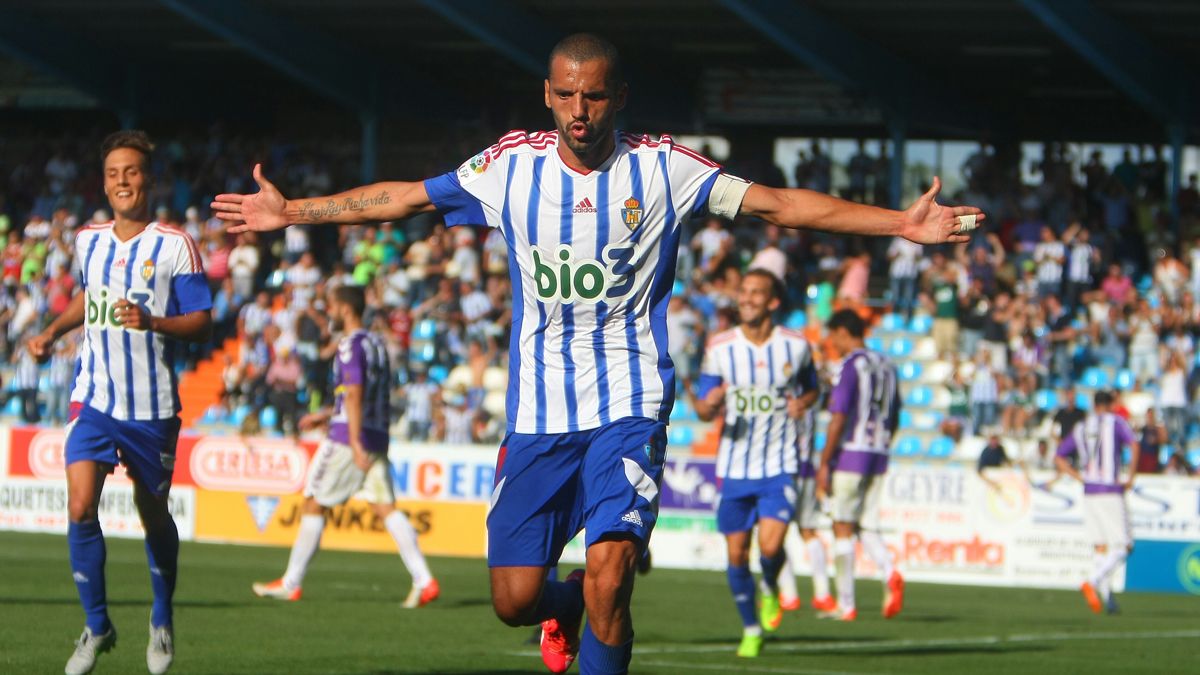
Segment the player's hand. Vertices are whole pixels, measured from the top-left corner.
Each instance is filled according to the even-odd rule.
[[[788,416],[794,419],[801,419],[808,410],[808,405],[799,397],[787,396],[787,412]]]
[[[361,445],[356,444],[353,446],[354,454],[354,464],[365,473],[365,472],[369,471],[375,459],[361,447]]]
[[[30,354],[35,360],[39,364],[47,362],[52,355],[55,339],[51,331],[48,329],[26,341],[26,347]]]
[[[151,329],[151,316],[142,306],[123,299],[117,302],[114,306],[115,310],[115,318],[122,327],[129,330],[141,330],[143,331]]]
[[[828,498],[829,492],[829,468],[823,464],[817,471],[815,478],[815,486],[817,499],[822,502]]]
[[[320,427],[326,423],[326,416],[322,413],[308,413],[301,417],[297,424],[298,428],[302,431],[308,431]]]
[[[969,241],[969,236],[960,233],[958,216],[975,215],[977,223],[987,218],[979,208],[965,206],[951,207],[938,204],[936,198],[941,188],[940,178],[935,176],[930,190],[920,197],[904,213],[904,223],[901,234],[905,238],[917,243],[931,245],[945,243],[960,243]]]
[[[221,194],[216,196],[210,206],[216,216],[228,224],[228,232],[235,233],[250,231],[272,231],[287,227],[286,210],[287,201],[281,193],[262,173],[261,164],[255,164],[253,171],[253,176],[259,188],[259,192],[251,195],[231,194]]]

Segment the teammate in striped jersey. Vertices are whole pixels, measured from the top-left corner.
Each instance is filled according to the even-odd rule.
[[[1126,421],[1112,412],[1112,394],[1102,391],[1095,394],[1093,410],[1060,444],[1055,459],[1058,470],[1080,481],[1084,487],[1084,514],[1085,528],[1095,547],[1094,573],[1080,588],[1092,612],[1117,613],[1117,606],[1110,582],[1112,574],[1123,565],[1133,546],[1124,493],[1133,487],[1141,449],[1132,430]],[[1122,450],[1129,446],[1131,455],[1127,477],[1122,478]]]
[[[65,311],[29,344],[31,352],[43,360],[51,356],[53,343],[66,332],[83,325],[83,339],[71,401],[72,415],[65,444],[69,515],[68,538],[72,571],[88,620],[66,669],[66,673],[89,673],[99,653],[112,649],[117,635],[108,615],[104,579],[105,545],[97,514],[104,479],[120,460],[133,480],[135,501],[146,535],[146,548],[154,597],[146,662],[151,673],[165,673],[173,659],[172,595],[174,591],[179,543],[176,526],[167,508],[180,420],[174,355],[181,341],[202,342],[211,337],[211,297],[196,244],[182,230],[149,220],[148,194],[152,185],[148,173],[153,145],[142,131],[120,131],[109,136],[102,145],[104,190],[115,215],[114,222],[85,226],[74,239],[81,287]]]
[[[757,657],[763,645],[763,630],[776,631],[782,618],[777,579],[785,558],[783,540],[797,507],[796,480],[801,476],[802,458],[811,448],[812,422],[811,408],[820,392],[809,344],[800,333],[774,325],[771,316],[781,306],[782,284],[772,273],[754,268],[743,277],[738,296],[739,327],[714,336],[708,345],[700,375],[696,411],[701,420],[708,421],[723,413],[723,425],[716,472],[721,485],[716,517],[718,528],[726,537],[728,554],[727,579],[743,624],[743,638],[736,654],[743,657]],[[762,594],[760,617],[755,614],[754,581],[749,568],[750,535],[757,523],[762,573],[766,591]]]
[[[507,243],[514,299],[507,406],[508,433],[499,454],[496,485],[489,514],[489,561],[494,610],[508,625],[544,624],[543,659],[553,672],[564,672],[575,659],[586,596],[588,623],[582,639],[581,670],[588,674],[626,671],[634,637],[629,610],[635,568],[653,528],[665,449],[665,427],[674,397],[674,370],[667,352],[666,315],[683,221],[706,211],[729,217],[743,214],[782,226],[853,234],[902,236],[926,244],[968,241],[960,216],[979,215],[979,209],[936,204],[939,181],[904,213],[860,205],[810,191],[767,188],[727,175],[717,165],[663,136],[658,138],[616,131],[614,119],[628,96],[615,47],[598,37],[582,34],[567,37],[552,50],[543,93],[557,130],[537,133],[512,132],[450,173],[421,182],[381,182],[332,196],[289,201],[254,167],[257,195],[218,195],[212,207],[238,231],[270,231],[298,223],[344,224],[398,219],[438,210],[449,225],[485,225],[500,229]],[[546,569],[556,563],[565,544],[586,525],[587,575],[547,584]]]
[[[865,322],[854,310],[842,309],[833,315],[827,325],[831,344],[843,363],[827,407],[832,414],[827,431],[827,441],[816,478],[818,498],[828,498],[833,522],[835,563],[837,570],[838,607],[824,614],[826,618],[852,621],[857,617],[854,589],[854,566],[856,538],[861,531],[871,531],[871,541],[864,535],[864,545],[882,549],[871,556],[890,567],[886,550],[876,531],[880,496],[888,462],[891,439],[898,422],[899,400],[895,367],[884,355],[866,349],[864,345]],[[903,600],[903,581],[894,570],[885,577],[884,618],[890,618],[900,611]]]
[[[318,448],[309,467],[299,527],[283,578],[251,585],[255,595],[296,602],[302,595],[302,582],[308,566],[319,547],[328,512],[361,490],[397,545],[402,560],[414,580],[404,608],[419,608],[438,598],[441,590],[418,546],[417,534],[405,514],[395,509],[395,497],[387,455],[389,446],[390,364],[382,337],[365,329],[362,319],[366,304],[363,288],[345,285],[335,287],[329,294],[328,312],[337,329],[346,333],[339,341],[335,363],[335,398],[333,408],[304,416],[299,425],[306,430],[328,424],[328,434]]]

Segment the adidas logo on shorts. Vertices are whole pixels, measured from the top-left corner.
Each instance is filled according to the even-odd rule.
[[[629,512],[622,516],[621,520],[635,525],[639,527],[643,526],[643,522],[638,512],[635,510]]]

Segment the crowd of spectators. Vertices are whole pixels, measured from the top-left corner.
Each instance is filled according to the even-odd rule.
[[[951,417],[974,432],[1021,436],[1040,421],[1033,393],[1048,388],[1065,392],[1093,367],[1130,371],[1137,389],[1155,392],[1158,416],[1145,420],[1163,444],[1181,448],[1200,431],[1196,335],[1200,335],[1200,198],[1194,175],[1176,199],[1182,225],[1171,227],[1166,162],[1156,148],[1126,152],[1124,160],[1109,168],[1094,153],[1085,163],[1051,143],[1032,169],[1041,182],[1022,181],[1021,157],[983,144],[962,166],[965,188],[941,201],[978,205],[989,217],[970,244],[927,248],[901,240],[876,242],[765,227],[751,220],[700,219],[689,231],[668,316],[671,354],[685,388],[696,374],[706,336],[734,324],[737,286],[744,271],[761,266],[784,278],[789,312],[804,309],[819,320],[836,304],[886,306],[906,316],[928,313],[938,354],[953,363],[972,362],[950,376]],[[505,244],[499,232],[478,228],[446,228],[434,218],[339,228],[291,227],[282,234],[229,236],[204,207],[215,193],[252,191],[246,167],[263,158],[286,195],[317,195],[356,184],[356,167],[344,144],[290,145],[229,137],[219,128],[202,137],[159,140],[151,197],[156,219],[180,225],[198,241],[214,297],[215,340],[180,357],[182,371],[222,348],[224,396],[205,419],[269,423],[283,433],[294,433],[302,412],[328,402],[333,329],[323,311],[326,290],[347,282],[367,287],[369,309],[365,324],[385,335],[392,358],[398,435],[417,440],[495,443],[502,433],[512,297]],[[4,238],[0,355],[9,362],[9,410],[33,422],[42,408],[55,423],[63,419],[76,344],[64,339],[49,367],[38,369],[21,347],[23,339],[64,309],[74,289],[72,236],[80,226],[105,219],[95,141],[32,144],[28,152],[0,160],[0,237]],[[846,182],[835,185],[828,158],[816,143],[796,168],[796,184],[876,203],[886,202],[887,162],[860,149],[845,166]],[[730,160],[731,171],[763,182],[783,182],[783,172],[766,162]],[[473,153],[463,142],[445,152]],[[270,407],[274,415],[238,415]]]

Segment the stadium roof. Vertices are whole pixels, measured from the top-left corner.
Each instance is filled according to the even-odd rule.
[[[296,117],[319,112],[429,121],[489,119],[513,126],[544,127],[548,121],[538,91],[547,50],[561,35],[586,30],[607,36],[621,49],[633,88],[629,116],[636,126],[677,132],[738,130],[795,135],[884,134],[889,123],[900,122],[910,135],[1108,141],[1166,141],[1171,130],[1194,141],[1198,130],[1194,96],[1200,53],[1200,3],[1187,0],[691,0],[47,0],[36,3],[0,0],[0,110],[99,106],[131,119],[169,116],[183,120]]]

